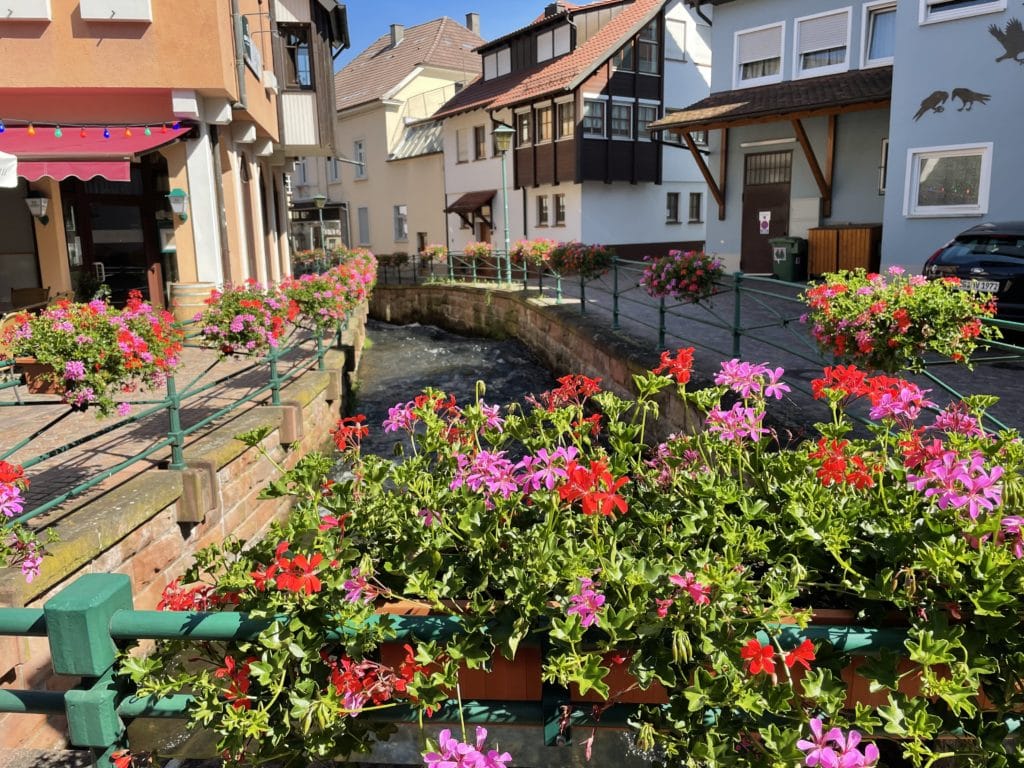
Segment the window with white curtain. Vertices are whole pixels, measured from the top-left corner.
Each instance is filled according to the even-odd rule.
[[[864,8],[863,35],[862,67],[868,67],[892,64],[894,59],[896,10],[896,3],[888,0],[880,3],[866,4]]]
[[[849,59],[848,54],[850,21],[850,11],[847,9],[839,12],[831,12],[797,19],[795,23],[795,66],[794,77],[820,76],[849,70]]]
[[[904,209],[904,216],[949,216],[982,215],[987,214],[992,158],[992,143],[911,149],[908,154],[907,193]]]
[[[744,87],[767,84],[782,81],[782,69],[784,24],[780,23],[763,27],[737,32],[735,36],[735,58],[734,81],[735,87]]]

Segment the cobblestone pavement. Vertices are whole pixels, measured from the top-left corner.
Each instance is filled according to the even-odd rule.
[[[169,460],[170,448],[164,448],[120,471],[115,471],[118,465],[135,457],[158,441],[167,437],[169,425],[167,410],[159,410],[134,422],[118,426],[118,417],[98,419],[93,411],[75,412],[59,401],[59,396],[28,394],[24,386],[17,388],[23,404],[17,404],[13,389],[0,390],[0,457],[28,438],[27,443],[5,459],[19,464],[44,455],[54,454],[26,470],[31,483],[26,499],[26,511],[73,490],[80,483],[106,473],[113,473],[97,486],[68,500],[34,521],[34,525],[51,524],[69,512],[142,472]],[[181,414],[182,425],[187,428],[253,393],[269,380],[268,364],[241,358],[218,359],[216,351],[187,346],[182,355],[183,364],[174,378],[180,395],[208,384],[214,384],[208,391],[183,400]],[[304,342],[297,350],[284,358],[278,366],[282,376],[304,356],[309,360],[314,353],[312,342]],[[145,400],[161,400],[166,394],[163,389],[153,392],[140,392],[127,396],[126,400],[135,404],[133,410],[141,415],[147,407]],[[203,434],[236,418],[248,408],[243,406],[187,438],[186,447]],[[253,403],[268,402],[270,396],[267,392]]]

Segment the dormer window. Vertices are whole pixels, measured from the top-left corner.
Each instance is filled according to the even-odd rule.
[[[537,50],[536,61],[540,63],[565,54],[570,51],[571,41],[569,25],[564,24],[555,28],[540,32],[536,38]]]
[[[506,46],[496,51],[485,55],[483,61],[483,71],[484,79],[488,80],[511,73],[511,56],[509,47]]]

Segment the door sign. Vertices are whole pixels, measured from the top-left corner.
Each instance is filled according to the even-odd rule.
[[[758,213],[759,223],[759,233],[762,235],[767,235],[769,234],[771,218],[771,211],[761,211]]]

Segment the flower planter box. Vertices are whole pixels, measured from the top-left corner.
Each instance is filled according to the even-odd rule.
[[[31,394],[47,394],[64,395],[66,386],[57,377],[52,366],[48,364],[40,363],[34,358],[15,358],[15,362],[23,376],[27,388]]]

